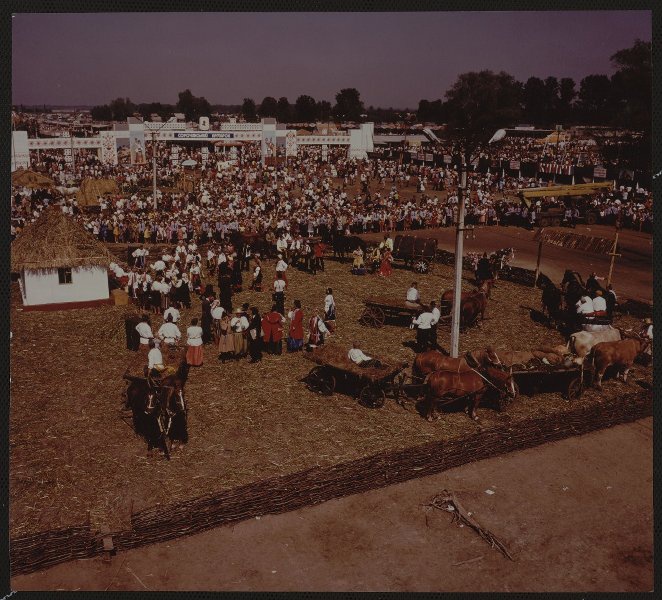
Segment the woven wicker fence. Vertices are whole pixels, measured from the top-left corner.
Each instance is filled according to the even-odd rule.
[[[261,515],[281,513],[419,477],[434,474],[470,462],[639,419],[652,415],[652,393],[637,392],[588,407],[574,407],[552,415],[524,420],[511,425],[505,424],[461,439],[434,442],[326,467],[318,467],[169,505],[161,505],[134,513],[131,518],[131,529],[111,534],[116,549],[124,550],[196,533],[224,524],[234,523]],[[44,532],[10,541],[11,575],[28,573],[76,558],[92,557],[104,551],[101,536],[84,526]]]

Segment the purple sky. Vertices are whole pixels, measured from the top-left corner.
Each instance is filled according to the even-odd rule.
[[[330,13],[197,13],[16,14],[13,19],[13,102],[27,104],[100,104],[122,95],[136,102],[158,101],[175,104],[178,92],[187,88],[213,103],[234,104],[249,96],[259,103],[265,95],[286,96],[292,103],[301,93],[333,102],[335,94],[343,87],[357,87],[366,105],[416,108],[421,98],[440,99],[459,73],[480,69],[505,70],[522,81],[531,76],[573,77],[577,82],[587,74],[612,72],[609,58],[615,51],[631,46],[636,38],[651,41],[651,13],[647,11],[591,11],[582,12]]]

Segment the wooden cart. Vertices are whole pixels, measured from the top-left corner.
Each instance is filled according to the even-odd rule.
[[[364,300],[365,308],[358,322],[365,326],[380,328],[384,325],[387,319],[391,321],[399,321],[403,324],[410,324],[412,318],[417,316],[421,310],[427,310],[430,308],[426,305],[421,305],[421,307],[414,307],[409,305],[404,301],[393,300],[392,298],[378,297],[370,297]]]
[[[317,364],[309,373],[304,380],[309,390],[325,396],[332,396],[336,390],[341,390],[356,397],[361,405],[370,408],[379,408],[384,405],[387,394],[392,395],[397,401],[403,378],[402,371],[407,367],[407,363],[402,362],[398,363],[387,362],[378,357],[374,357],[382,363],[382,367],[361,367],[347,358],[347,351],[339,346],[332,344],[326,344],[302,355],[307,359]]]
[[[593,377],[593,368],[588,366],[574,364],[570,367],[556,366],[533,366],[527,369],[524,365],[514,367],[513,372],[513,377],[519,388],[523,393],[533,394],[541,392],[561,392],[567,400],[575,400],[581,397],[584,389],[592,383]]]
[[[437,250],[437,239],[428,237],[420,237],[416,235],[404,234],[397,234],[394,239],[393,258],[397,260],[403,260],[406,267],[410,268],[417,273],[422,274],[430,273],[433,269]]]

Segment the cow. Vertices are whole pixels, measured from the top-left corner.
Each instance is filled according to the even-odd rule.
[[[489,366],[482,374],[475,371],[462,372],[439,370],[430,373],[426,378],[427,389],[426,394],[426,404],[427,408],[426,419],[431,420],[436,406],[440,401],[449,403],[461,399],[466,399],[466,407],[472,419],[477,421],[476,409],[481,399],[489,393],[495,392],[499,397],[507,396],[512,399],[516,397],[517,389],[512,376],[512,372],[506,372]]]
[[[579,365],[583,364],[584,360],[594,346],[601,342],[614,342],[622,339],[621,333],[619,329],[610,326],[607,330],[598,332],[589,332],[581,331],[572,334],[568,342],[567,349],[576,355],[574,362]]]
[[[602,379],[607,368],[611,366],[617,367],[617,375],[622,372],[623,377],[623,381],[627,383],[627,375],[636,357],[644,352],[651,341],[645,338],[629,338],[621,341],[604,342],[596,343],[592,349],[592,356],[595,373],[594,385],[600,390],[602,390]]]

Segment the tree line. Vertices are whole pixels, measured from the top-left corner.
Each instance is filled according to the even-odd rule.
[[[506,73],[495,74],[490,71],[462,74],[451,89],[446,92],[444,100],[420,100],[417,113],[418,121],[448,123],[463,117],[457,112],[470,110],[469,97],[479,102],[484,110],[490,110],[492,115],[501,118],[504,125],[523,121],[543,127],[558,124],[613,125],[640,130],[650,129],[652,114],[652,74],[651,43],[637,40],[632,47],[617,52],[609,58],[616,70],[612,77],[602,74],[589,75],[581,79],[578,90],[574,79],[550,77],[543,79],[531,77],[523,84]],[[482,100],[469,90],[471,86],[482,91],[487,96]]]
[[[577,86],[573,78],[533,77],[522,83],[507,73],[487,71],[462,73],[441,100],[420,100],[415,116],[419,122],[446,123],[453,129],[471,129],[496,126],[501,127],[526,121],[541,127],[558,124],[613,125],[641,130],[649,130],[652,117],[652,74],[651,43],[637,40],[632,47],[618,51],[610,59],[616,70],[612,76],[594,74],[584,77]],[[302,94],[292,103],[285,97],[265,96],[258,105],[252,98],[245,98],[240,106],[230,107],[227,112],[240,113],[247,122],[256,122],[265,117],[272,117],[283,123],[302,123],[320,121],[369,121],[384,122],[406,120],[406,111],[390,108],[365,107],[356,88],[344,88],[335,95],[335,104]],[[106,105],[92,107],[91,113],[94,120],[122,120],[137,113],[147,120],[153,112],[165,120],[176,112],[184,113],[186,120],[195,121],[201,116],[209,116],[214,108],[205,97],[196,97],[188,89],[179,93],[176,105],[154,103],[134,104],[127,98],[118,98]]]

